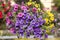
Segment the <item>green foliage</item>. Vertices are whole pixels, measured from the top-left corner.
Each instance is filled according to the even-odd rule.
[[[55,6],[60,6],[60,0],[54,0]]]
[[[60,0],[55,0],[52,2],[54,2],[56,7],[58,8],[58,12],[60,12]]]

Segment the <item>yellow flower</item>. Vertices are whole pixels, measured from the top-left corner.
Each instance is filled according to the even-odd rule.
[[[50,10],[47,10],[46,13],[50,14]]]
[[[54,26],[54,24],[50,24],[50,26],[48,27],[53,28]]]
[[[49,19],[47,18],[44,19],[47,24],[48,24]]]
[[[49,16],[51,21],[55,20],[54,19],[54,14],[49,11],[47,11],[48,16]]]
[[[32,2],[33,5],[35,5],[35,2]]]
[[[50,33],[50,31],[48,30],[46,30],[46,33]]]
[[[40,4],[37,5],[40,7]]]
[[[53,12],[52,14],[48,9],[46,12],[49,16],[54,16]]]
[[[51,13],[47,14],[51,17],[53,17],[55,16]]]
[[[49,24],[50,23],[53,21],[49,20]]]
[[[50,17],[50,20],[53,21],[54,21],[54,17]]]
[[[39,11],[41,11],[39,7],[38,10]]]
[[[38,8],[39,7],[38,4],[35,4],[35,7]]]
[[[32,4],[32,0],[28,0],[30,1],[26,4],[29,6]]]
[[[29,7],[32,3],[33,2],[28,2],[27,4]]]

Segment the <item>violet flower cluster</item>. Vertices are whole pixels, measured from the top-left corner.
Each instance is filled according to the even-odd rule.
[[[47,39],[48,36],[45,31],[45,30],[42,29],[43,26],[45,22],[45,20],[43,20],[42,16],[39,16],[39,13],[35,12],[37,11],[37,8],[33,7],[32,10],[32,12],[28,12],[28,7],[24,5],[21,5],[21,7],[19,7],[21,11],[14,17],[16,17],[15,21],[16,19],[16,22],[11,21],[9,18],[6,18],[7,21],[6,22],[7,25],[12,33],[20,33],[18,34],[22,36],[26,35],[26,37],[30,37],[30,35],[34,35],[35,38],[42,38],[44,35]],[[19,6],[15,5],[13,11],[14,9],[14,12],[18,11],[18,7]],[[30,9],[30,8],[29,7],[29,9]],[[32,14],[31,15],[31,13],[32,13]],[[9,26],[10,26],[11,27],[9,27]]]

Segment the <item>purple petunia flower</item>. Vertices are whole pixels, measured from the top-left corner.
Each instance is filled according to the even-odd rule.
[[[15,29],[14,28],[10,28],[10,32],[14,34],[16,34]]]
[[[19,33],[20,33],[22,37],[24,33],[24,30],[23,29],[19,29]]]
[[[24,24],[24,20],[21,19],[19,22],[21,25]]]
[[[16,20],[15,26],[18,27],[19,27],[19,24],[20,26],[19,20]]]
[[[25,15],[21,18],[24,20],[28,19],[27,18],[27,16]]]
[[[17,17],[22,17],[24,15],[21,11],[20,13],[18,13]]]
[[[41,20],[39,23],[42,27],[43,23]]]
[[[33,25],[36,27],[40,26],[39,25],[39,23],[37,22]]]
[[[14,7],[14,12],[18,11],[18,4],[15,4]]]
[[[32,32],[33,28],[33,25],[29,25],[27,28],[27,30],[31,30]]]
[[[26,37],[30,37],[30,32],[28,31],[26,31]]]
[[[48,38],[48,34],[45,34],[45,38]]]
[[[23,1],[21,5],[20,4],[20,8],[19,10],[19,5],[17,4],[13,5],[13,12],[8,12],[8,16],[13,16],[12,15],[14,16],[14,23],[9,17],[6,18],[6,23],[9,28],[11,33],[17,33],[22,36],[25,36],[26,33],[26,37],[30,37],[31,34],[35,36],[37,38],[42,38],[43,36],[47,38],[49,36],[47,35],[45,30],[42,30],[42,28],[45,22],[46,21],[42,19],[44,18],[37,12],[37,8],[33,7],[28,9],[28,6],[25,5]],[[16,13],[16,20],[15,17],[12,13]],[[20,11],[20,9],[21,9],[21,10]],[[32,11],[31,12],[31,10],[32,10]],[[18,12],[20,13],[17,13]]]
[[[34,25],[36,22],[36,20],[34,19],[29,23]]]

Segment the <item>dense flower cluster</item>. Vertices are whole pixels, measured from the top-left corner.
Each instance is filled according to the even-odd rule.
[[[23,1],[21,5],[16,4],[13,6],[13,10],[8,12],[7,16],[6,16],[6,25],[7,27],[11,31],[11,33],[15,33],[16,34],[16,33],[19,33],[20,36],[25,36],[26,35],[26,37],[29,37],[30,35],[34,35],[35,38],[40,38],[41,39],[43,36],[47,38],[49,36],[45,33],[48,32],[48,30],[51,30],[54,27],[54,23],[53,22],[54,21],[54,15],[50,11],[46,11],[46,13],[42,14],[43,12],[41,12],[40,5],[36,3],[36,1],[35,2],[32,2],[32,0],[31,0],[25,4],[25,5]],[[42,14],[42,15],[41,14]]]
[[[32,14],[31,16],[30,13],[20,13],[17,15],[17,19],[16,20],[15,26],[16,28],[19,29],[19,32],[21,35],[25,33],[28,33],[25,35],[30,36],[30,34],[29,33],[33,33],[37,37],[37,36],[39,37],[42,36],[42,32],[45,31],[41,29],[42,26],[46,22],[42,19],[42,17],[38,17],[38,15],[35,13]],[[18,15],[19,15],[19,16]],[[40,29],[41,29],[41,30]],[[40,33],[41,33],[41,34]],[[38,35],[37,35],[38,34]]]
[[[10,1],[6,2],[8,3],[3,3],[5,2],[1,0],[0,3],[0,19],[4,18],[5,14],[7,14],[7,11],[9,11],[11,6],[10,3]]]
[[[35,0],[34,3],[32,0],[28,0],[30,1],[26,3],[27,6],[32,8],[33,7],[37,8],[37,12],[40,12],[41,11],[40,6],[40,4],[37,4]]]
[[[5,17],[10,9],[11,8],[10,1],[7,2],[3,0],[0,0],[0,31],[2,29],[6,29],[5,21]]]
[[[10,6],[10,1],[9,1],[6,3],[3,2],[5,1],[0,1],[0,8],[1,6],[0,10],[2,11],[3,9],[3,12],[6,12],[10,9],[11,5]]]
[[[50,33],[51,29],[54,28],[54,14],[52,13],[48,10],[47,9],[46,13],[43,14],[43,17],[45,21],[45,25],[44,26],[46,30],[47,33]]]

